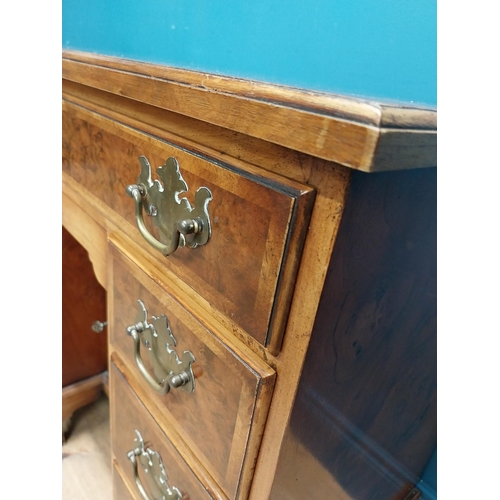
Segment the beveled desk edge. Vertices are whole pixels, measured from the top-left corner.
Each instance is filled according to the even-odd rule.
[[[101,55],[65,50],[63,54],[62,75],[64,79],[200,120],[358,170],[369,172],[435,167],[437,151],[437,111],[431,108],[415,107],[404,104],[383,103],[247,80],[227,77]]]

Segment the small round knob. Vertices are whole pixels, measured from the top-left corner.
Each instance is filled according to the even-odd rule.
[[[187,384],[190,380],[190,378],[188,374],[184,371],[178,374],[171,377],[169,383],[170,387],[177,388]]]
[[[179,232],[186,235],[191,234],[195,234],[200,233],[203,229],[203,223],[201,218],[197,218],[192,219],[188,219],[182,220],[177,223],[177,228]]]
[[[103,322],[99,321],[95,321],[91,327],[94,332],[98,333],[102,332],[105,326],[107,326],[107,321]]]

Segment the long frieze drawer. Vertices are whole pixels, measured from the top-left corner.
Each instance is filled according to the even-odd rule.
[[[205,151],[188,150],[68,104],[63,115],[63,171],[118,216],[118,223],[124,232],[204,298],[228,319],[274,353],[279,351],[296,274],[315,194],[311,188],[236,160],[228,163]]]
[[[202,500],[221,499],[220,495],[214,495],[202,484],[146,409],[131,389],[114,364],[110,362],[110,385],[112,406],[110,410],[111,426],[111,442],[112,454],[128,485],[138,498],[142,498],[141,488],[150,499],[165,498],[172,500],[190,499]],[[171,496],[167,496],[170,489]]]
[[[245,498],[245,492],[249,487],[275,382],[275,372],[244,345],[235,340],[229,345],[205,326],[110,243],[111,293],[109,298],[110,338],[111,356],[119,356],[149,408],[175,428],[185,443],[230,498]]]

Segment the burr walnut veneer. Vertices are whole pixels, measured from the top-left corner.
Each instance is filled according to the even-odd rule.
[[[98,281],[106,288],[114,499],[326,500],[374,500],[419,498],[417,483],[436,445],[435,313],[436,299],[435,241],[436,221],[436,112],[431,110],[357,100],[74,52],[63,52],[63,225],[87,250]],[[161,241],[156,227],[164,205],[154,205],[145,188],[163,193],[173,190],[173,206],[190,207],[192,226],[173,220],[171,235],[178,234],[180,246],[168,257],[147,241],[144,232]],[[210,222],[197,223],[202,194]],[[209,235],[207,243],[188,247],[203,230]],[[148,161],[152,178],[138,177]]]

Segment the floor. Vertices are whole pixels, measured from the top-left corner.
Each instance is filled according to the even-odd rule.
[[[110,448],[109,413],[109,400],[104,394],[97,401],[75,412],[72,418],[72,428],[62,448],[62,500],[112,500],[112,486]]]

